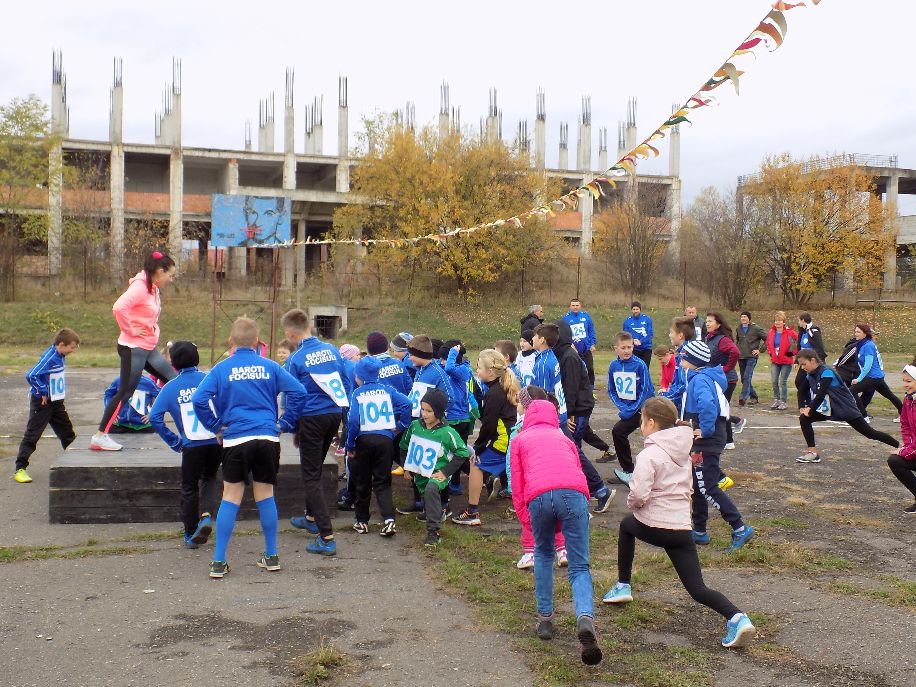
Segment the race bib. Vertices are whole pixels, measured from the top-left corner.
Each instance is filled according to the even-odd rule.
[[[616,393],[621,400],[634,401],[637,399],[637,374],[634,372],[614,372],[613,377]]]
[[[831,407],[829,397],[825,396],[823,401],[816,410],[816,412],[829,417],[831,414]]]
[[[558,415],[561,417],[567,414],[567,408],[566,404],[565,395],[561,382],[557,382],[554,387],[554,393],[557,398],[559,404],[558,411]]]
[[[412,417],[420,417],[422,399],[428,390],[434,387],[434,385],[415,381],[410,392],[409,396],[412,406]]]
[[[875,355],[876,361],[878,368],[881,372],[885,372],[884,371],[883,361],[880,353],[876,348],[875,350]]]
[[[205,428],[198,418],[191,402],[187,402],[179,404],[184,435],[188,440],[197,441],[210,439],[216,436]]]
[[[325,374],[315,373],[309,373],[314,382],[334,401],[336,405],[342,408],[349,405],[345,388],[338,372],[334,372]]]
[[[49,397],[51,401],[56,401],[65,399],[66,393],[65,373],[62,371],[49,374]]]
[[[405,461],[404,469],[428,478],[433,474],[438,459],[443,453],[442,443],[433,440],[419,437],[413,435],[409,444]]]
[[[391,398],[389,393],[362,395],[357,397],[359,412],[360,431],[393,430],[396,426]]]
[[[147,392],[144,391],[136,390],[131,397],[128,404],[140,415],[143,416],[147,415]]]
[[[586,328],[584,323],[576,323],[571,325],[572,338],[574,342],[576,342],[586,338]]]

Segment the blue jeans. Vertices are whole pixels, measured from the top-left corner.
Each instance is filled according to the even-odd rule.
[[[788,378],[792,370],[792,364],[779,364],[771,363],[770,369],[773,388],[774,399],[787,402],[787,384]]]
[[[589,416],[575,416],[576,426],[574,433],[570,431],[566,422],[562,422],[560,428],[564,435],[575,443],[578,453],[581,467],[586,478],[591,497],[599,497],[605,495],[607,488],[597,470],[591,462],[585,455],[582,449],[582,444],[583,438],[589,426]]]
[[[752,395],[756,400],[759,396],[753,386],[753,376],[758,359],[755,355],[749,358],[739,360],[739,365],[742,387],[739,399],[746,402]]]
[[[560,530],[565,537],[568,560],[568,575],[577,619],[584,615],[593,616],[593,589],[589,563],[589,534],[588,501],[583,493],[568,489],[556,489],[541,494],[529,502],[528,508],[535,544],[535,559],[534,572],[536,604],[539,616],[548,617],[553,614],[553,604],[555,533]]]

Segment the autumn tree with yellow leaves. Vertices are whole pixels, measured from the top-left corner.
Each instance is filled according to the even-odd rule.
[[[510,223],[437,241],[401,242],[397,241],[515,216],[561,194],[560,182],[532,169],[527,152],[509,148],[502,141],[487,141],[453,132],[442,139],[431,126],[416,131],[388,116],[366,122],[366,132],[360,140],[360,161],[352,173],[351,189],[363,202],[343,206],[335,212],[331,236],[340,239],[392,239],[392,243],[376,243],[364,249],[334,246],[331,253],[336,263],[359,261],[360,269],[376,274],[380,287],[384,278],[402,280],[406,289],[418,278],[433,274],[450,281],[464,298],[473,297],[489,284],[549,261],[563,245],[541,218],[526,219],[522,227]]]

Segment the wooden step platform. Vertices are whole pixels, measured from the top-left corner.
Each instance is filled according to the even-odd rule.
[[[180,522],[180,454],[173,452],[154,434],[119,435],[113,437],[125,447],[120,452],[99,452],[88,449],[89,437],[81,437],[59,456],[50,469],[49,487],[49,521],[55,523]],[[284,518],[303,513],[304,504],[298,450],[292,445],[291,436],[284,434],[281,438],[281,462],[275,496],[280,517]],[[337,514],[336,501],[338,491],[344,484],[338,481],[338,463],[330,451],[324,463],[322,478],[325,497],[332,518]],[[258,512],[248,488],[239,515],[239,519],[258,519]]]

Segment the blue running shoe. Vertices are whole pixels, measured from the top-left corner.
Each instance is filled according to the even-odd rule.
[[[326,556],[332,556],[336,555],[336,541],[332,539],[330,540],[326,540],[320,536],[318,536],[313,543],[307,545],[306,549],[309,553],[313,553]]]
[[[312,534],[318,534],[319,530],[317,522],[308,520],[306,516],[302,515],[300,516],[294,516],[290,518],[290,523],[296,528],[305,530]]]
[[[699,532],[692,529],[691,533],[694,543],[698,545],[705,545],[709,544],[710,540],[710,535],[706,532]]]
[[[196,530],[191,536],[192,541],[197,545],[205,544],[207,541],[213,529],[213,519],[208,515],[204,515],[199,522]]]
[[[191,549],[198,549],[198,544],[194,542],[191,535],[185,534],[183,538],[186,548]]]
[[[597,503],[594,509],[594,512],[599,513],[604,513],[609,509],[610,504],[616,493],[616,489],[610,489],[606,487],[603,487],[603,493],[597,497]]]
[[[620,468],[615,468],[613,471],[614,474],[621,483],[625,485],[629,486],[632,477],[632,473],[627,472]]]
[[[603,603],[610,604],[619,604],[631,602],[633,599],[632,594],[631,585],[627,583],[617,582],[614,586],[602,599]]]
[[[735,618],[727,622],[726,634],[721,641],[722,646],[727,648],[744,646],[756,637],[756,629],[747,615],[742,613]]]
[[[741,531],[733,531],[732,536],[732,542],[726,551],[735,551],[743,547],[752,537],[754,533],[754,529],[749,525],[745,525]]]

